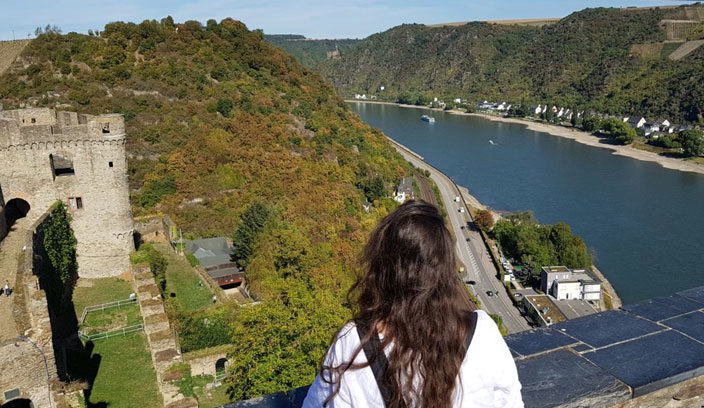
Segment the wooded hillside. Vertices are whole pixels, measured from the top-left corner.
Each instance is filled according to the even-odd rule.
[[[310,384],[332,334],[350,314],[343,298],[354,277],[356,258],[371,227],[397,204],[385,196],[410,169],[379,131],[373,130],[348,109],[330,85],[301,65],[295,58],[265,41],[261,32],[250,32],[243,23],[232,19],[209,21],[205,27],[193,20],[177,25],[170,17],[159,21],[108,24],[99,35],[47,33],[32,41],[0,80],[0,99],[6,109],[37,105],[94,114],[117,112],[124,114],[127,128],[130,179],[134,214],[167,213],[182,227],[186,238],[223,235],[233,237],[246,255],[246,279],[263,302],[261,307],[227,309],[219,315],[233,332],[233,395],[236,400]],[[366,213],[361,205],[366,198],[375,203],[371,213]],[[256,214],[256,231],[250,227]]]
[[[698,48],[676,62],[667,57],[687,41],[704,38],[704,27],[701,17],[704,6],[696,5],[673,8],[625,9],[605,8],[587,9],[572,14],[554,24],[536,27],[475,22],[459,26],[430,27],[422,25],[402,25],[366,38],[340,60],[323,62],[315,69],[332,82],[343,96],[357,93],[374,94],[383,99],[392,100],[417,97],[461,98],[476,102],[487,99],[529,104],[548,103],[615,114],[639,114],[650,118],[666,117],[673,121],[701,121],[704,102],[704,67],[701,62],[702,48]],[[683,18],[692,19],[685,22],[670,20]]]

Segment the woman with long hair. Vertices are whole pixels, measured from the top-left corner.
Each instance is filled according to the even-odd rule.
[[[484,311],[476,310],[459,276],[455,252],[455,242],[445,226],[443,218],[435,206],[418,200],[405,203],[381,221],[371,235],[362,255],[363,272],[350,291],[350,301],[356,308],[353,319],[336,334],[321,369],[304,402],[303,407],[387,407],[392,408],[439,407],[523,407],[519,382],[514,361],[494,321]]]

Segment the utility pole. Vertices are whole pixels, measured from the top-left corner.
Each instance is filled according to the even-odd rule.
[[[12,31],[13,37],[13,41],[15,41],[16,40],[15,35],[14,28]]]

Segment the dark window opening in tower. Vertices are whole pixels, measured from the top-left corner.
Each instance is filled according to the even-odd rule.
[[[51,168],[54,178],[61,176],[66,176],[75,175],[75,172],[72,161],[70,159],[56,155],[50,155]]]

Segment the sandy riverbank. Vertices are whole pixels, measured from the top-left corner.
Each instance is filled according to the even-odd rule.
[[[488,114],[478,113],[467,113],[454,110],[444,111],[454,115],[475,116],[494,121],[524,125],[527,129],[538,132],[545,133],[555,136],[571,139],[579,143],[595,147],[610,149],[615,154],[639,160],[654,162],[666,168],[674,170],[692,172],[704,174],[704,165],[699,164],[675,158],[668,157],[664,157],[659,154],[638,149],[629,146],[615,145],[602,143],[601,139],[589,133],[566,127],[531,121],[526,119],[512,118],[507,118]],[[427,109],[438,111],[444,110],[437,108],[428,108],[424,106],[407,105],[389,102],[348,100],[346,102],[353,102],[372,103],[393,105],[406,108]]]

